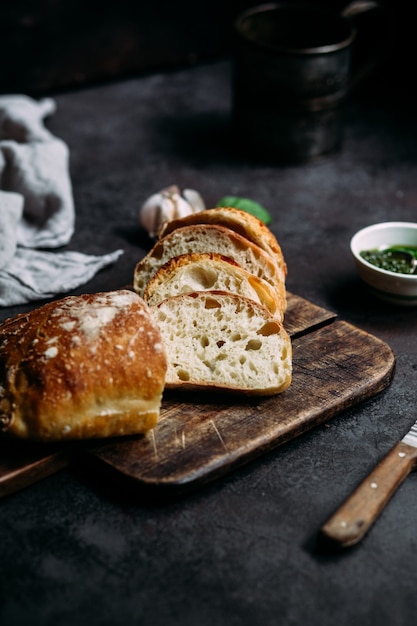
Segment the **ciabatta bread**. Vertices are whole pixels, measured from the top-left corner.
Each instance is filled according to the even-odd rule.
[[[177,218],[165,223],[158,237],[164,237],[176,229],[181,227],[199,224],[212,224],[226,227],[234,231],[247,239],[267,252],[282,271],[285,279],[287,272],[287,268],[280,245],[271,230],[260,220],[255,216],[245,211],[231,207],[218,207],[211,209],[207,209],[181,218]]]
[[[166,299],[150,309],[159,326],[167,352],[168,364],[165,387],[198,390],[218,389],[244,393],[250,395],[267,395],[280,393],[289,387],[292,376],[292,348],[290,339],[282,324],[261,305],[252,300],[232,293],[212,291],[204,291],[191,294],[183,294]]]
[[[133,291],[121,290],[111,292],[69,297],[53,302],[9,320],[0,326],[0,431],[12,437],[45,441],[126,435],[146,432],[157,423],[165,380],[167,360],[159,328],[154,320],[146,303]]]
[[[145,257],[137,263],[134,273],[134,289],[142,298],[146,286],[152,277],[163,265],[176,256],[193,253],[216,253],[230,258],[250,273],[268,282],[277,293],[277,299],[286,303],[285,280],[284,273],[264,250],[241,235],[226,227],[210,224],[197,224],[176,229],[159,240]]]
[[[214,253],[193,253],[178,256],[171,259],[156,272],[145,287],[143,298],[151,307],[171,296],[197,291],[218,290],[233,292],[254,300],[263,305],[282,322],[285,308],[285,301],[277,299],[277,292],[264,280],[246,271],[230,258]]]

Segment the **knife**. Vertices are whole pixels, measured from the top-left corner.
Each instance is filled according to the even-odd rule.
[[[395,492],[409,474],[417,465],[417,420],[406,435],[395,445],[361,484],[357,488],[353,493],[329,519],[321,529],[322,537],[334,544],[343,547],[349,547],[360,541],[370,528]]]

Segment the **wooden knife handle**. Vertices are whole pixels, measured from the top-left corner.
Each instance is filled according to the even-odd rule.
[[[354,545],[364,536],[397,489],[416,465],[417,457],[417,448],[401,442],[397,443],[354,492],[325,524],[321,530],[322,535],[332,542],[344,547]]]

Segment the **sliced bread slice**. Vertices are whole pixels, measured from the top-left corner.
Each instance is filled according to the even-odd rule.
[[[164,237],[178,228],[191,225],[200,224],[213,224],[226,227],[246,238],[267,252],[273,259],[286,277],[287,273],[287,267],[283,255],[281,247],[269,227],[255,216],[242,210],[232,207],[215,207],[217,208],[208,209],[180,218],[175,219],[165,223],[160,233],[160,237]]]
[[[216,253],[192,253],[178,256],[171,259],[156,272],[145,287],[143,298],[151,307],[171,296],[197,291],[218,290],[236,293],[249,298],[263,305],[282,322],[285,309],[285,301],[277,298],[276,290],[264,280],[248,272],[231,259]]]
[[[217,389],[244,393],[250,395],[271,395],[280,393],[289,387],[292,377],[292,348],[290,338],[282,325],[266,308],[252,300],[239,295],[220,291],[205,291],[173,296],[150,308],[162,335],[168,359],[168,368],[166,376],[166,389],[179,388],[195,390]]]
[[[269,283],[277,293],[278,301],[282,300],[286,303],[285,278],[284,273],[264,250],[244,237],[226,227],[209,224],[197,224],[176,229],[158,241],[146,256],[141,259],[135,267],[133,281],[134,290],[142,297],[147,284],[155,273],[172,258],[185,254],[196,253],[217,253],[232,259],[247,271]]]

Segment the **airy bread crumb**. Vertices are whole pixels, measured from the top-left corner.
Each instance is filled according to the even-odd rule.
[[[279,299],[276,291],[264,280],[248,272],[231,259],[215,253],[193,253],[178,256],[171,259],[156,272],[145,287],[143,298],[148,304],[152,306],[171,296],[195,291],[220,290],[239,294],[245,296],[262,304],[282,322],[286,305],[285,300]]]
[[[179,295],[168,298],[150,308],[160,328],[168,357],[168,368],[166,378],[166,388],[206,389],[213,388],[259,395],[277,394],[288,388],[292,377],[292,348],[290,338],[281,323],[263,306],[243,296],[220,291],[206,291]]]

